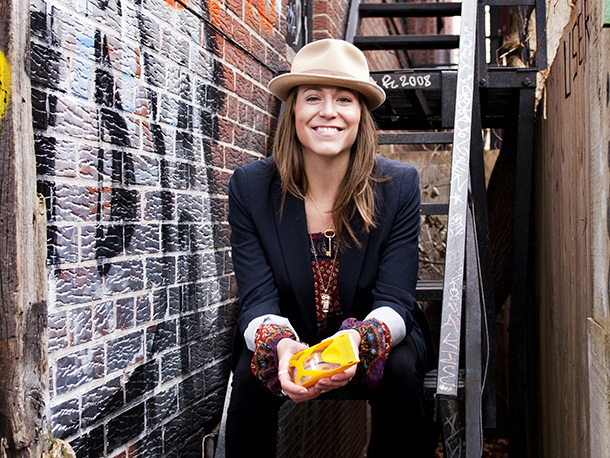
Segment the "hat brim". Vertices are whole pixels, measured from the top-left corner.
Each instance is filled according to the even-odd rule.
[[[340,76],[298,73],[287,73],[278,76],[271,80],[268,85],[269,90],[282,101],[286,101],[291,89],[299,85],[312,84],[334,86],[342,87],[354,90],[362,94],[365,98],[367,107],[372,110],[380,106],[385,101],[386,95],[384,90],[376,84],[372,82],[368,82]]]

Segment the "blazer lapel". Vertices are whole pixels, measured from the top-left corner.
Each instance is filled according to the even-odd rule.
[[[339,291],[344,317],[347,318],[352,316],[352,307],[354,302],[354,298],[358,285],[362,270],[370,234],[361,229],[362,225],[359,216],[354,225],[357,235],[362,247],[359,249],[353,246],[346,252],[341,252],[341,257],[339,273]]]
[[[275,215],[275,221],[283,260],[288,278],[293,290],[293,294],[302,314],[307,317],[307,324],[313,331],[315,337],[316,321],[315,302],[313,273],[311,267],[309,239],[304,204],[302,200],[290,195],[286,197],[283,209],[281,213],[281,190],[278,179],[273,195],[273,207]]]

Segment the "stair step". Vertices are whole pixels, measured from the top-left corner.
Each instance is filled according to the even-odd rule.
[[[426,373],[423,384],[424,398],[428,400],[433,400],[435,396],[436,391],[438,372],[436,368]],[[465,369],[459,369],[458,374],[458,399],[463,399],[464,395],[465,381]]]
[[[416,292],[415,296],[417,301],[441,301],[443,293],[443,280],[419,280],[417,283]]]
[[[353,44],[362,50],[378,50],[435,49],[457,49],[459,45],[459,35],[395,35],[393,36],[360,36],[354,37]]]
[[[421,206],[420,214],[425,215],[448,215],[449,211],[449,203],[422,203]]]
[[[384,145],[390,144],[394,145],[403,144],[451,144],[453,141],[453,132],[435,132],[432,131],[428,132],[415,132],[393,133],[382,133],[378,134],[378,143]]]
[[[455,2],[447,2],[445,3],[361,3],[359,6],[360,17],[444,17],[459,16],[461,13],[461,3]]]

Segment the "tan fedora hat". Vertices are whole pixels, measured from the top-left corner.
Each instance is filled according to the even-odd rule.
[[[362,51],[352,44],[342,40],[332,39],[325,39],[306,44],[295,56],[290,73],[283,74],[272,79],[268,86],[270,91],[280,99],[285,102],[292,88],[305,84],[315,84],[345,87],[359,92],[365,97],[367,106],[371,111],[383,103],[386,97],[384,90],[370,79],[368,64]]]

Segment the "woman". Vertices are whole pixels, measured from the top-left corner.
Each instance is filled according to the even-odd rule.
[[[277,77],[269,83],[269,90],[286,103],[277,130],[272,157],[236,169],[229,188],[229,217],[234,266],[241,303],[238,341],[235,348],[234,379],[227,421],[226,446],[227,457],[244,457],[254,448],[257,456],[275,456],[277,413],[286,396],[299,403],[335,390],[348,397],[369,399],[373,417],[369,456],[422,456],[424,425],[421,384],[427,367],[428,340],[425,319],[414,298],[417,276],[420,197],[417,172],[410,166],[377,156],[376,130],[370,112],[385,101],[385,92],[370,79],[367,62],[361,50],[342,40],[320,40],[303,47],[295,56],[291,72]],[[299,351],[339,332],[350,332],[358,345],[361,362],[340,374],[324,378],[308,389],[295,384],[289,369],[289,358]]]

